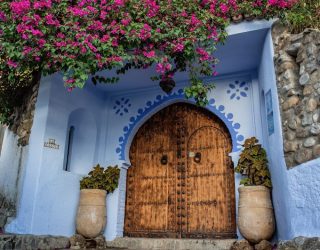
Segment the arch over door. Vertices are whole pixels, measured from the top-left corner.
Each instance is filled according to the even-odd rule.
[[[236,236],[234,175],[232,163],[228,155],[232,148],[231,138],[226,127],[220,119],[204,109],[185,103],[180,103],[171,105],[160,111],[149,119],[138,131],[132,143],[130,150],[130,158],[132,166],[128,170],[125,221],[125,235],[137,237],[215,238],[232,238]]]

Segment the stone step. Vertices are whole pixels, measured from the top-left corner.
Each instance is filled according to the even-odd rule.
[[[39,249],[43,250],[60,249],[69,249],[70,245],[69,238],[65,237],[53,236],[47,236],[25,235],[2,234],[1,234],[0,235],[0,250],[9,250],[13,249],[20,250],[32,250]]]
[[[232,245],[236,240],[234,239],[219,240],[213,239],[166,239],[162,238],[157,239],[153,238],[134,238],[124,237],[122,238],[117,238],[112,241],[107,241],[106,246],[109,248],[127,249],[155,250],[229,250]]]

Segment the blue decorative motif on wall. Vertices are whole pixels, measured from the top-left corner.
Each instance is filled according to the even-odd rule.
[[[182,89],[179,90],[168,95],[158,95],[155,100],[146,102],[146,107],[138,109],[138,114],[131,117],[128,125],[123,128],[124,135],[119,138],[119,146],[116,150],[116,153],[119,154],[119,160],[126,160],[126,148],[127,144],[132,132],[137,124],[138,124],[143,120],[145,116],[149,114],[157,107],[162,104],[171,100],[185,101],[185,97]],[[230,133],[232,138],[233,148],[233,152],[239,151],[241,147],[241,143],[244,139],[244,136],[237,131],[240,129],[240,124],[233,121],[234,114],[225,112],[225,107],[222,105],[217,106],[213,98],[209,100],[209,104],[206,108],[221,119],[227,127]]]
[[[228,94],[230,94],[230,98],[231,100],[233,99],[240,100],[242,96],[243,97],[247,97],[248,95],[247,93],[249,89],[248,83],[244,81],[235,81],[234,83],[230,83],[229,85],[229,89],[227,91]]]
[[[115,101],[115,104],[113,108],[115,110],[115,114],[122,116],[126,113],[128,113],[131,106],[130,100],[125,98],[121,98],[121,99]]]

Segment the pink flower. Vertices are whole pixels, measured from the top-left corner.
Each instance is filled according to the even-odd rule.
[[[109,41],[110,37],[110,36],[106,34],[107,35],[103,35],[103,37],[99,40],[104,43]]]
[[[45,16],[46,22],[46,24],[55,26],[59,26],[60,24],[58,20],[56,20],[54,16],[52,15],[54,14],[49,14]]]
[[[131,21],[130,19],[122,19],[121,21],[121,25],[122,24],[125,26],[129,25]]]
[[[182,52],[184,49],[184,44],[180,43],[176,43],[178,44],[175,44],[173,49],[175,53],[176,52]]]
[[[156,2],[157,1],[151,0],[146,0],[146,7],[148,8],[148,12],[147,15],[150,19],[151,18],[157,15],[158,11],[159,11],[160,7]]]
[[[185,10],[183,11],[182,11],[180,15],[183,17],[187,17],[188,15]]]
[[[154,50],[148,52],[144,51],[143,54],[144,56],[148,58],[152,58],[156,56],[156,55]]]
[[[73,7],[69,7],[68,9],[74,16],[78,16],[81,17],[85,16],[89,14],[89,12],[82,9],[83,8]]]
[[[11,2],[10,6],[11,8],[12,13],[19,16],[25,14],[29,9],[30,11],[30,1],[28,0],[23,0],[19,1],[15,1]]]
[[[97,13],[99,11],[97,9],[91,6],[87,6],[87,10],[88,10],[93,13]]]
[[[61,39],[65,38],[65,35],[61,33],[59,33],[58,32],[57,37]]]
[[[71,78],[67,80],[66,79],[66,84],[73,84],[75,81],[75,79]]]
[[[151,28],[148,24],[144,24],[143,28],[140,31],[139,37],[144,41],[145,40],[146,40],[151,37]]]
[[[34,4],[34,9],[50,8],[51,8],[52,3],[51,0],[43,0],[39,1],[35,1]]]
[[[172,66],[170,63],[158,63],[156,66],[156,71],[161,74],[165,74],[167,72],[171,70]]]
[[[210,59],[211,58],[208,52],[202,48],[197,48],[196,51],[200,56],[200,61],[206,61]]]
[[[220,5],[220,9],[223,14],[226,14],[229,10],[229,8],[226,4],[222,3]]]
[[[201,25],[201,21],[194,15],[196,14],[192,14],[191,19],[191,25],[193,26],[197,26]]]
[[[107,12],[105,11],[101,11],[100,15],[100,19],[105,20],[107,15]]]
[[[42,39],[39,39],[38,44],[41,49],[45,44],[46,42],[46,40]]]
[[[98,21],[94,21],[91,25],[88,26],[88,29],[93,30],[99,31],[103,31],[104,29],[102,22]]]
[[[97,48],[96,47],[91,44],[93,43],[88,42],[86,43],[87,45],[90,49],[91,50],[94,52],[97,52]]]
[[[268,0],[268,5],[277,7],[282,8],[288,8],[295,4],[296,2],[296,0]]]
[[[0,21],[6,21],[6,16],[4,12],[0,11]]]
[[[87,50],[85,47],[81,46],[80,52],[82,53],[80,54],[84,54],[88,51]]]
[[[13,68],[17,68],[18,64],[15,62],[11,60],[8,60],[7,63],[8,66]]]
[[[43,36],[44,35],[40,30],[34,29],[32,27],[31,31],[34,36]]]
[[[118,41],[117,39],[113,39],[112,42],[112,46],[114,47],[118,47],[119,46]]]
[[[123,6],[124,6],[124,0],[115,0],[114,3],[115,5],[120,7]]]
[[[67,46],[67,43],[64,41],[60,41],[62,42],[57,42],[56,41],[55,46],[59,47],[58,48]]]

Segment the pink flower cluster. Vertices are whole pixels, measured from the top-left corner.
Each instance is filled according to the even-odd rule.
[[[202,48],[197,48],[196,51],[199,55],[200,57],[200,61],[206,61],[210,60],[211,56],[210,55],[207,51]]]
[[[61,70],[71,72],[75,75],[68,76],[67,86],[71,89],[85,78],[78,72],[96,72],[100,70],[120,67],[127,62],[144,67],[150,67],[153,62],[156,66],[156,72],[162,77],[172,77],[175,72],[185,70],[190,70],[192,65],[199,65],[206,70],[201,72],[214,72],[215,60],[209,52],[213,51],[215,46],[224,39],[224,30],[230,16],[236,12],[241,4],[246,3],[250,6],[268,11],[277,10],[291,7],[296,0],[205,0],[181,2],[169,0],[63,0],[0,0],[0,36],[11,41],[16,41],[14,45],[19,55],[10,57],[10,51],[1,47],[0,55],[9,58],[5,66],[13,70],[24,64],[31,64],[41,65],[42,69],[50,73]],[[11,30],[17,30],[16,34]]]
[[[151,37],[151,32],[152,28],[147,24],[144,24],[142,30],[141,28],[139,36],[142,41],[144,41]]]
[[[297,1],[298,0],[268,0],[268,5],[282,8],[289,8],[293,6]]]
[[[16,15],[16,16],[20,16],[25,14],[30,10],[31,6],[31,5],[29,0],[23,0],[19,1],[13,1],[10,5],[12,13]]]

